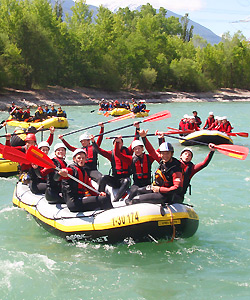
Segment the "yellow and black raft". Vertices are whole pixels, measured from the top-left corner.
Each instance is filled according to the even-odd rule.
[[[0,154],[0,177],[7,177],[15,175],[18,173],[18,163],[7,160],[2,157],[2,154]]]
[[[128,238],[132,238],[136,242],[151,241],[155,241],[159,239],[172,239],[179,237],[187,238],[193,236],[197,230],[199,222],[198,216],[192,207],[182,204],[175,204],[163,206],[159,204],[142,203],[126,206],[124,201],[118,202],[113,202],[114,208],[106,211],[100,210],[74,213],[69,211],[66,204],[49,204],[43,195],[33,195],[28,186],[18,182],[13,197],[13,204],[25,210],[35,218],[38,223],[50,232],[55,234],[65,239],[70,242],[82,241],[86,241],[111,244],[120,243]]]
[[[63,117],[55,117],[49,118],[41,122],[32,122],[18,121],[10,117],[7,121],[7,125],[12,126],[18,127],[25,128],[25,129],[31,126],[35,127],[36,129],[42,126],[44,127],[42,128],[49,128],[52,126],[59,129],[64,129],[68,128],[68,122],[67,118]]]
[[[189,134],[182,138],[186,138],[184,139],[179,140],[181,144],[185,146],[190,146],[198,144],[194,142],[196,142],[207,143],[205,144],[214,143],[215,145],[226,144],[233,144],[233,140],[225,133],[219,131],[213,130],[199,130],[201,131],[196,131]]]

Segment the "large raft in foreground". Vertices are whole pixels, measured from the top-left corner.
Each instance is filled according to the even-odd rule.
[[[18,121],[14,119],[8,119],[7,124],[10,126],[12,126],[24,128],[30,128],[28,127],[33,126],[36,128],[43,126],[43,128],[49,128],[52,126],[59,129],[64,129],[68,128],[68,122],[67,118],[63,117],[51,117],[53,118],[49,118],[41,122],[32,122]]]
[[[157,204],[137,204],[126,206],[121,202],[112,203],[118,207],[106,211],[100,210],[89,212],[84,212],[74,213],[70,212],[65,204],[49,204],[46,200],[43,195],[36,195],[32,194],[28,186],[19,182],[16,187],[13,197],[13,204],[24,209],[34,217],[39,224],[49,231],[65,239],[70,242],[81,241],[88,241],[100,243],[107,243],[111,244],[123,242],[126,238],[131,238],[136,242],[149,241],[161,239],[169,239],[175,237],[187,238],[193,236],[197,230],[199,222],[198,216],[192,207],[182,204],[174,204],[163,207]]]
[[[225,133],[219,131],[213,130],[199,130],[201,131],[196,131],[185,136],[185,140],[180,140],[180,143],[185,146],[189,146],[198,144],[195,142],[200,142],[208,144],[210,143],[214,143],[215,145],[224,144],[233,144],[233,140]]]

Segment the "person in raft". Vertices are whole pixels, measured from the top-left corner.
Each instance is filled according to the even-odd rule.
[[[85,164],[85,168],[87,172],[89,177],[90,177],[95,181],[99,183],[102,177],[102,173],[97,170],[98,162],[98,151],[91,144],[90,135],[86,133],[84,133],[79,137],[79,142],[82,144],[82,148],[86,150],[87,155]],[[63,135],[59,135],[58,137],[70,151],[74,152],[77,148],[70,145],[63,137]],[[96,144],[100,147],[101,144],[103,139],[103,135],[99,135]],[[102,134],[104,131],[104,126],[102,122],[98,123],[98,124],[101,128],[99,134]]]
[[[191,186],[190,182],[193,176],[198,172],[207,167],[210,162],[211,161],[215,151],[214,144],[210,143],[209,147],[211,150],[206,157],[203,162],[197,163],[199,164],[195,164],[191,161],[193,157],[193,153],[192,149],[187,147],[182,150],[180,156],[180,161],[182,165],[182,167],[184,171],[183,186],[182,193],[183,199],[189,187],[189,195],[191,195]]]
[[[198,115],[197,111],[194,111],[192,112],[195,119],[195,123],[196,123],[199,128],[200,126],[202,123],[202,122],[199,116]]]
[[[62,176],[56,180],[58,180],[63,178],[62,182],[63,188],[63,195],[65,200],[68,207],[71,212],[90,211],[98,209],[103,209],[105,210],[113,208],[109,195],[106,195],[106,193],[102,192],[98,195],[98,194],[70,178],[69,179],[68,174],[72,175],[86,184],[92,188],[91,179],[87,174],[84,168],[85,163],[86,159],[86,149],[76,149],[73,153],[73,163],[66,168],[59,171],[57,175]]]
[[[61,203],[65,203],[65,201],[63,197],[62,196],[62,182],[57,179],[61,176],[58,176],[58,171],[57,171],[53,169],[45,169],[45,168],[40,171],[42,177],[43,176],[47,176],[47,187],[45,193],[45,197],[47,201],[51,204]],[[65,160],[66,154],[66,148],[64,144],[62,143],[58,143],[54,146],[54,150],[55,156],[52,160],[53,162],[58,168],[63,169],[67,167],[67,164]]]
[[[155,178],[153,184],[139,190],[139,194],[132,199],[132,204],[139,203],[157,203],[161,204],[168,203],[183,203],[183,198],[182,193],[183,179],[181,163],[180,161],[173,157],[174,151],[172,144],[168,142],[165,142],[160,145],[159,150],[160,154],[152,148],[151,152],[149,152],[152,156],[157,157],[158,155],[158,161],[160,158],[160,163],[158,168],[155,174]]]
[[[202,129],[211,130],[214,126],[215,119],[214,118],[214,114],[213,112],[209,112],[209,115]]]
[[[190,116],[189,123],[188,121],[185,125],[185,129],[183,130],[192,130],[199,131],[200,129],[196,123],[195,122],[195,118],[194,116]]]
[[[218,129],[218,130],[222,132],[229,133],[231,132],[233,128],[230,123],[227,119],[227,118],[228,117],[224,116],[220,119],[222,119],[222,121]]]

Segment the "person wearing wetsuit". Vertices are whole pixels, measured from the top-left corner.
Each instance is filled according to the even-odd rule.
[[[24,119],[24,113],[22,109],[22,107],[21,107],[17,110],[16,115],[16,120],[19,121],[23,121]]]
[[[200,118],[197,113],[197,111],[194,111],[192,112],[195,119],[195,122],[198,127],[201,127],[199,126],[203,123],[202,122]]]
[[[53,169],[44,169],[40,172],[42,176],[48,175],[47,176],[47,186],[46,190],[45,195],[46,200],[51,204],[61,203],[65,203],[65,201],[62,195],[62,182],[57,179],[61,176],[58,176],[58,171]],[[52,160],[56,167],[63,169],[67,167],[67,163],[65,161],[66,152],[66,148],[64,144],[62,143],[58,143],[54,146],[54,150],[55,156]]]
[[[222,116],[222,121],[218,129],[218,131],[219,131],[223,132],[228,133],[232,132],[233,127],[231,125],[229,121],[228,121],[226,116],[224,116],[223,118]]]
[[[73,164],[69,165],[66,169],[63,169],[57,173],[64,178],[66,178],[62,180],[64,198],[68,207],[71,212],[90,211],[98,209],[103,209],[105,210],[113,208],[109,195],[106,195],[106,193],[102,192],[98,195],[98,193],[79,183],[68,177],[68,173],[83,182],[87,185],[92,188],[91,180],[84,168],[86,157],[86,153],[85,149],[76,149],[73,153]]]
[[[88,174],[94,181],[99,182],[102,177],[101,171],[100,173],[97,168],[98,166],[98,151],[91,145],[90,140],[90,135],[86,133],[85,133],[80,136],[79,141],[82,145],[82,148],[86,150],[87,155],[85,164],[85,168]],[[98,124],[101,128],[100,127],[100,132],[96,144],[100,147],[101,144],[103,139],[104,127],[103,123],[98,123]],[[58,135],[59,138],[70,151],[74,152],[77,148],[72,146],[64,139],[62,135]]]
[[[184,171],[183,186],[182,192],[183,198],[186,193],[189,186],[189,193],[191,196],[191,186],[190,182],[193,176],[198,172],[207,167],[210,162],[211,161],[214,154],[215,149],[213,148],[215,144],[209,143],[209,147],[211,150],[207,156],[204,160],[204,161],[197,164],[193,164],[192,162],[193,154],[192,149],[187,147],[182,150],[180,157],[180,161],[182,165]]]
[[[196,123],[195,122],[195,117],[191,116],[189,120],[190,121],[186,123],[185,126],[185,130],[192,130],[199,131],[200,129]]]
[[[179,123],[179,130],[183,131],[187,129],[185,129],[186,127],[187,122],[188,124],[188,116],[189,115],[185,114]],[[180,134],[180,136],[182,136],[185,134]]]
[[[155,174],[155,179],[153,185],[149,185],[140,191],[140,193],[132,199],[132,204],[139,203],[146,203],[144,202],[161,204],[168,203],[179,203],[183,202],[183,198],[181,194],[182,190],[183,182],[183,170],[180,161],[173,157],[174,149],[172,145],[168,142],[164,142],[159,146],[160,155],[153,149],[150,154],[158,160],[158,162],[160,158],[160,163],[158,168]]]
[[[28,174],[28,178],[30,179],[29,186],[32,193],[37,194],[44,194],[46,190],[47,185],[46,174],[45,172],[41,173],[42,168],[35,164],[31,164],[32,167],[29,169]],[[39,143],[37,147],[43,152],[47,155],[48,155],[50,148],[50,147],[48,143],[49,142],[43,141]]]
[[[56,116],[59,117],[63,117],[67,118],[67,116],[66,112],[61,109],[61,107],[58,107],[57,114]]]
[[[53,117],[57,116],[57,111],[54,107],[54,106],[53,104],[48,112],[48,116]]]
[[[209,115],[202,129],[211,130],[214,126],[215,119],[214,118],[214,114],[213,112],[209,112]]]
[[[34,120],[42,121],[47,118],[47,116],[41,106],[38,106],[37,110],[35,112]]]

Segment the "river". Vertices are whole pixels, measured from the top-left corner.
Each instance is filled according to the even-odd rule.
[[[162,241],[158,243],[121,244],[112,246],[89,243],[70,244],[58,237],[52,235],[37,225],[34,219],[24,211],[12,206],[12,196],[16,178],[0,179],[1,196],[0,209],[0,299],[173,299],[249,299],[250,291],[249,271],[250,259],[250,206],[249,202],[250,180],[250,155],[244,162],[216,152],[210,165],[192,179],[192,195],[185,198],[187,203],[193,204],[200,218],[200,224],[197,232],[192,238],[175,240],[172,244]],[[250,102],[205,103],[172,103],[147,105],[152,113],[167,109],[171,112],[172,117],[161,121],[141,124],[141,128],[148,129],[152,133],[156,130],[166,130],[166,126],[176,127],[182,115],[186,113],[191,115],[193,110],[197,110],[204,123],[209,111],[220,116],[226,115],[234,127],[235,132],[245,131],[250,132]],[[69,118],[70,126],[67,130],[57,130],[56,134],[63,133],[108,120],[103,116],[91,111],[98,108],[94,106],[83,106],[81,107],[65,107]],[[194,164],[202,161],[209,151],[207,146],[194,146]],[[235,137],[233,143],[250,148],[250,138]],[[100,156],[100,170],[107,175],[110,163]],[[168,138],[175,148],[175,156],[178,157],[183,148],[177,140]],[[107,130],[133,122],[129,120],[105,125]],[[74,145],[79,145],[78,134],[67,136],[68,141]],[[105,149],[111,149],[111,141],[104,139],[102,146]],[[117,133],[126,134],[134,133],[134,126]],[[152,144],[157,147],[157,138],[149,137]],[[0,111],[0,120],[5,119],[7,114]],[[91,131],[96,135],[100,129],[96,128]],[[66,159],[72,160],[69,152]],[[3,128],[0,134],[5,134]],[[156,169],[157,163],[152,168]]]

